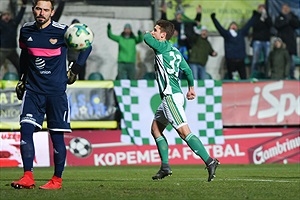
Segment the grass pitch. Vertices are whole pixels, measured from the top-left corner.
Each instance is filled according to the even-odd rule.
[[[81,199],[85,200],[96,199],[107,199],[128,200],[136,199],[140,200],[147,199],[170,199],[175,200],[179,199],[183,200],[198,199],[263,199],[300,199],[300,164],[292,164],[238,165],[223,165],[221,164],[217,170],[215,181],[207,183],[207,172],[204,168],[204,165],[176,165],[172,166],[173,175],[162,180],[154,181],[150,178],[158,171],[159,166],[124,166],[102,167],[66,167],[63,177],[63,189],[54,191],[47,191],[38,189],[38,186],[42,185],[48,181],[52,176],[53,172],[53,168],[35,168],[34,174],[37,188],[33,189],[27,189],[17,190],[12,188],[10,184],[13,180],[17,180],[22,174],[22,168],[0,168],[0,193],[1,200],[38,199],[49,200]]]

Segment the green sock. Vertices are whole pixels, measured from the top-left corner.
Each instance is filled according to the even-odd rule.
[[[210,157],[202,143],[199,138],[194,135],[195,134],[189,133],[185,139],[185,140],[190,148],[191,148],[196,155],[200,156],[202,160],[206,163],[206,162]]]
[[[161,161],[162,159],[162,164],[168,164],[168,144],[166,138],[163,136],[161,136],[155,139],[156,141],[157,147],[160,155]]]

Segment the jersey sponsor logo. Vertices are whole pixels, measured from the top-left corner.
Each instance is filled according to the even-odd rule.
[[[50,37],[49,42],[54,45],[55,44],[59,41],[56,39],[51,38]]]
[[[31,36],[26,40],[29,42],[33,41],[33,38]]]
[[[51,74],[51,71],[43,70],[45,71],[40,71],[40,74]]]
[[[45,65],[45,60],[44,60],[41,58],[37,57],[35,60],[36,67],[39,69],[43,69]]]
[[[45,60],[39,57],[38,56],[35,60],[36,67],[42,71],[40,71],[40,74],[51,74],[51,71],[47,70],[42,70],[43,69],[44,69],[46,61],[45,63]]]

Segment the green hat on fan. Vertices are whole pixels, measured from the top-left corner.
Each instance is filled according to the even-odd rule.
[[[124,29],[129,28],[127,29],[132,29],[130,24],[128,23],[127,22],[124,26]]]

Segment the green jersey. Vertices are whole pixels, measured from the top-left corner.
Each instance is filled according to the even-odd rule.
[[[190,86],[194,86],[194,81],[191,69],[190,68],[185,60],[182,55],[177,48],[173,47],[169,41],[159,41],[154,38],[149,32],[144,35],[144,40],[147,45],[154,50],[155,56],[155,69],[156,79],[158,84],[159,90],[161,97],[177,93],[182,93],[182,91],[179,82],[179,70],[183,71],[187,77],[188,85]]]

